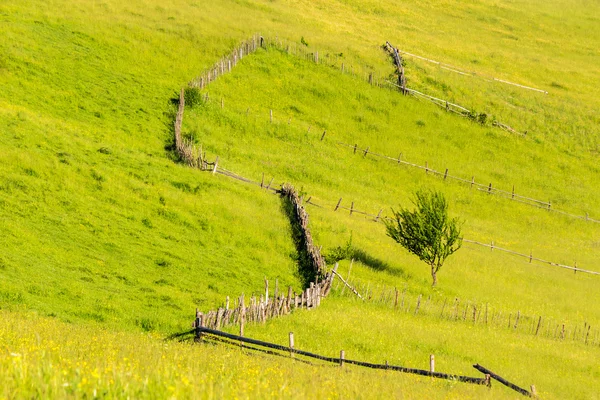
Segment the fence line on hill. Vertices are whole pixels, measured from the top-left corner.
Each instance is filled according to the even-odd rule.
[[[491,245],[467,239],[463,239],[464,242],[479,245],[503,252],[515,255],[529,259],[530,263],[534,261],[545,264],[571,270],[575,273],[579,272],[594,275],[600,275],[600,272],[583,269],[576,266],[570,266],[550,261],[535,257],[533,257],[533,249],[529,255],[495,246],[493,240]],[[339,199],[335,206],[330,205],[326,206],[315,202],[311,196],[306,201],[306,203],[320,208],[331,209],[335,211],[342,209],[350,212],[350,215],[354,214],[358,214],[373,218],[373,222],[381,222],[392,219],[391,218],[382,214],[384,208],[380,208],[376,214],[359,210],[356,207],[355,202],[351,202],[351,206],[349,208],[342,205],[343,198],[339,198]]]
[[[453,308],[455,312],[446,312],[449,299],[445,299],[438,317],[456,321],[483,323],[487,326],[506,327],[516,331],[554,339],[566,340],[570,338],[593,346],[600,345],[600,331],[591,329],[591,325],[585,322],[582,328],[578,324],[571,329],[567,325],[542,316],[527,316],[518,311],[503,314],[503,310],[490,312],[489,303],[472,303],[468,300],[462,309],[460,299],[455,298]],[[296,308],[306,308],[310,309],[319,304],[324,292],[311,283],[313,290],[307,289],[300,297],[294,293],[291,304],[285,296],[274,296],[274,301],[264,301],[268,296],[268,281],[265,285],[266,297],[260,296],[260,302],[255,296],[250,305],[244,309],[243,300],[239,300],[237,308],[225,317],[219,318],[219,313],[224,314],[222,308],[205,314],[205,326],[218,329],[222,326],[240,324],[241,332],[246,319],[241,319],[240,315],[251,315],[247,322],[262,322],[280,315],[286,315]],[[431,295],[425,301],[421,293],[416,300],[416,305],[412,309],[406,287],[400,300],[398,289],[378,284],[374,289],[371,284],[343,279],[337,271],[338,264],[326,277],[329,281],[326,293],[330,293],[335,275],[345,285],[341,293],[343,296],[346,287],[350,288],[350,293],[362,300],[373,301],[390,305],[396,310],[408,313],[438,315],[439,303],[437,310],[433,310]],[[343,210],[373,218],[375,223],[389,218],[381,215],[382,209],[376,214],[357,210],[353,202],[349,208],[342,205],[342,198],[339,199],[335,206],[319,204],[310,195],[305,201],[303,197],[297,199],[298,205],[307,204],[324,209]],[[261,183],[218,167],[217,172],[241,181],[255,185],[277,194],[281,191],[264,184],[264,175]],[[532,253],[525,255],[492,245],[494,249],[529,258],[533,261],[559,266],[559,264],[532,257]],[[575,267],[564,266],[577,272],[600,275],[600,273]],[[280,304],[263,311],[268,303]],[[464,241],[476,244],[481,243],[468,240]]]
[[[470,180],[448,174],[450,173],[447,167],[443,173],[429,167],[428,162],[423,165],[421,165],[402,160],[401,154],[396,158],[373,152],[369,146],[363,149],[356,144],[353,145],[342,142],[336,142],[337,145],[352,148],[355,154],[358,152],[363,153],[363,157],[370,155],[388,160],[398,164],[406,165],[412,167],[424,170],[427,174],[431,173],[434,176],[443,177],[444,180],[451,179],[468,185],[472,188],[475,187],[480,191],[501,196],[503,198],[507,198],[517,202],[540,208],[570,217],[594,223],[600,223],[600,221],[589,217],[588,212],[584,216],[566,212],[551,206],[552,202],[540,200],[517,194],[513,184],[512,192],[496,188],[491,183],[488,185],[475,182],[474,175]]]
[[[342,210],[350,211],[348,215],[357,214],[372,218],[374,222],[381,222],[392,219],[382,214],[384,209],[381,207],[377,213],[371,213],[357,209],[353,200],[349,208],[342,204],[341,196],[334,207],[331,202],[328,206],[314,200],[312,195],[306,198],[302,197],[298,199],[299,204],[305,204],[324,209],[332,209],[333,211]],[[490,245],[463,238],[464,242],[490,248],[499,251],[529,259],[531,264],[534,260],[536,262],[574,271],[574,274],[578,272],[593,275],[600,275],[600,272],[585,269],[578,267],[576,263],[572,266],[554,262],[535,257],[533,257],[533,250],[531,250],[529,255],[521,253],[494,245],[494,240]],[[242,181],[259,186],[264,189],[269,190],[275,193],[281,192],[270,185],[264,186],[264,175],[261,183],[254,181],[219,167],[213,171],[233,178]]]
[[[206,323],[218,328],[233,321],[238,324],[242,320],[242,328],[248,314],[251,321],[264,321],[268,318],[289,312],[292,307],[300,302],[300,307],[311,308],[319,304],[324,287],[323,281],[314,282],[301,296],[295,295],[293,301],[287,301],[287,297],[282,296],[276,297],[272,303],[278,306],[269,306],[268,295],[261,301],[253,297],[250,305],[246,307],[242,296],[237,307],[237,315],[235,310],[229,310],[229,301],[224,309],[209,312],[206,316]],[[213,173],[220,173],[249,183],[258,184],[253,181],[219,167],[219,157],[212,163],[207,162],[201,148],[197,149],[192,143],[182,140],[181,129],[185,104],[185,98],[183,88],[180,94],[178,111],[174,123],[176,148],[180,156],[188,165],[205,170],[210,168]],[[239,53],[239,59],[257,49],[257,39],[263,46],[264,38],[256,36],[249,41],[245,42],[233,51],[230,57],[235,61],[232,66],[229,59],[225,58],[217,62],[213,68],[190,83],[190,87],[199,84],[203,87],[214,80],[221,74],[231,71],[231,68],[237,64]],[[353,203],[349,209],[341,205],[341,198],[336,208],[349,210],[350,214],[356,213],[374,217],[376,222],[386,217],[381,217],[381,209],[377,215],[356,210]],[[366,79],[372,84],[380,86],[380,82],[376,81],[372,73],[366,75]],[[312,57],[314,62],[319,63],[318,52],[314,53],[305,52],[306,57]],[[264,187],[264,176],[260,186],[268,190],[279,192],[269,185]],[[584,218],[553,209],[552,210],[557,212],[582,219]],[[332,272],[325,278],[330,279],[329,286],[334,275],[340,276]],[[309,197],[307,204],[319,206]],[[576,271],[593,272],[582,270],[576,267],[568,267]],[[588,325],[586,339],[587,344],[590,329]],[[562,338],[565,338],[565,328],[563,323]],[[594,222],[600,222],[589,219],[586,214],[585,219]],[[559,264],[539,260],[554,265]],[[344,71],[344,66],[342,62],[342,71]],[[577,331],[575,327],[574,338]],[[324,138],[325,134],[320,139]]]
[[[378,153],[371,151],[371,147],[359,148],[357,144],[354,145],[338,141],[335,144],[353,149],[355,154],[358,152],[363,153],[363,156],[370,155],[388,160],[395,163],[412,167],[424,170],[428,174],[449,179],[454,180],[467,185],[471,188],[476,187],[478,191],[497,195],[503,198],[544,209],[572,218],[593,223],[600,224],[600,220],[591,218],[587,212],[585,215],[580,215],[561,210],[553,207],[551,201],[545,201],[536,199],[522,195],[516,194],[514,184],[512,191],[499,189],[492,184],[482,184],[474,181],[474,175],[471,180],[455,176],[449,174],[449,169],[447,168],[442,172],[429,167],[427,162],[423,165],[409,162],[402,159],[402,152],[397,158]],[[321,140],[329,139],[332,134],[325,129],[321,136]],[[272,124],[276,119],[272,109],[270,109],[268,117]],[[292,124],[291,116],[287,122],[283,121],[280,123]],[[308,125],[308,132],[311,132],[313,125]],[[191,162],[189,165],[194,166],[199,164]],[[250,108],[244,113],[239,113],[248,115]],[[211,166],[214,164],[208,163],[205,167]]]
[[[519,310],[507,312],[500,309],[493,309],[488,302],[475,302],[462,300],[457,297],[452,298],[434,299],[431,295],[415,294],[408,293],[408,287],[400,290],[396,287],[351,279],[347,277],[347,281],[363,294],[365,300],[376,304],[380,304],[395,311],[415,315],[420,315],[473,325],[484,325],[498,329],[504,328],[514,332],[564,341],[568,340],[577,341],[592,346],[600,346],[600,330],[596,329],[592,330],[591,325],[586,322],[569,326],[562,320],[558,321],[553,318],[537,315],[526,315]],[[338,283],[334,285],[334,289],[340,296],[350,296]]]
[[[283,184],[280,190],[274,190],[261,184],[265,189],[274,191],[291,204],[292,208],[291,222],[301,231],[299,247],[306,252],[312,275],[314,279],[300,295],[293,291],[292,287],[288,287],[287,293],[279,293],[278,280],[275,281],[275,287],[272,300],[269,296],[269,282],[265,279],[265,294],[259,296],[253,295],[250,299],[249,304],[245,305],[245,298],[244,293],[239,297],[234,308],[230,310],[230,303],[229,296],[227,296],[225,306],[204,314],[196,309],[196,319],[193,326],[198,328],[197,321],[202,321],[204,327],[216,329],[233,324],[239,324],[242,336],[245,322],[265,322],[269,319],[288,314],[297,308],[311,309],[320,305],[321,299],[327,297],[330,292],[333,279],[336,273],[337,265],[330,271],[326,271],[326,265],[320,253],[320,249],[314,244],[309,226],[309,218],[295,189],[289,184]],[[250,183],[255,183],[250,180],[236,175],[234,178]],[[219,168],[215,162],[215,169]],[[231,176],[227,171],[226,175]]]
[[[354,155],[358,152],[363,153],[363,157],[370,155],[388,160],[398,164],[406,165],[412,167],[424,170],[428,174],[430,173],[435,176],[441,176],[444,180],[451,179],[468,185],[472,188],[474,187],[487,193],[499,195],[527,204],[550,209],[551,207],[551,202],[539,200],[528,197],[515,193],[514,184],[512,192],[499,189],[495,187],[491,183],[488,185],[475,182],[474,175],[471,180],[470,180],[448,174],[450,169],[446,168],[445,172],[438,171],[429,167],[428,162],[426,162],[424,166],[406,161],[402,159],[401,155],[397,158],[392,157],[376,153],[370,150],[370,146],[364,149],[359,148],[357,144],[353,145],[342,142],[337,142],[336,144],[353,149]]]
[[[425,94],[416,90],[407,88],[402,58],[398,49],[386,41],[385,48],[391,55],[397,68],[398,83],[388,81],[389,84],[400,89],[402,94],[409,94],[422,99],[430,101],[449,112],[451,112],[463,117],[476,121],[484,125],[487,120],[487,113],[478,113],[465,107],[452,103],[448,101]],[[525,133],[519,132],[507,125],[494,120],[492,126],[500,128],[508,132],[525,136]]]
[[[198,321],[194,330],[196,342],[201,342],[214,336],[225,339],[226,343],[238,346],[243,343],[247,343],[256,346],[283,352],[283,354],[277,353],[275,354],[285,355],[289,354],[290,358],[294,358],[294,356],[301,356],[336,364],[343,368],[345,364],[349,364],[374,369],[390,370],[441,379],[444,379],[473,384],[491,386],[490,378],[490,374],[485,374],[485,378],[480,378],[436,372],[435,373],[433,365],[430,365],[430,370],[426,370],[390,365],[389,363],[383,364],[372,363],[348,359],[344,350],[340,350],[340,358],[335,357],[325,356],[295,348],[293,331],[290,333],[288,346],[273,343],[232,334],[218,330],[203,327],[201,317]],[[246,348],[253,350],[258,350],[255,348],[244,346]]]
[[[360,210],[356,206],[353,200],[349,208],[341,203],[343,199],[340,197],[334,207],[332,202],[326,206],[313,199],[313,196],[308,196],[305,200],[303,196],[298,200],[300,204],[305,204],[324,209],[332,209],[333,211],[342,210],[350,211],[348,215],[357,214],[372,218],[373,222],[383,222],[392,218],[382,214],[384,209],[380,207],[378,213],[372,213]],[[588,270],[578,267],[576,263],[572,266],[542,259],[533,256],[533,250],[531,250],[529,255],[517,252],[513,250],[501,248],[495,245],[493,240],[491,245],[490,245],[467,239],[463,239],[464,242],[490,248],[499,251],[529,259],[531,264],[532,261],[574,271],[574,274],[578,272],[593,275],[600,275],[600,272],[596,271]],[[254,181],[217,166],[218,158],[215,163],[205,163],[208,165],[214,165],[213,173],[217,173],[225,175],[244,182],[259,186],[264,189],[269,190],[275,193],[279,193],[279,190],[271,187],[272,179],[270,185],[264,185],[264,174],[261,182]],[[599,222],[594,220],[589,220],[593,222]]]
[[[260,35],[254,35],[253,37],[239,45],[229,54],[219,60],[209,69],[194,79],[188,84],[190,87],[203,88],[223,74],[230,72],[244,56],[253,53],[260,47],[270,47],[283,48],[283,42],[279,42],[277,38],[273,41],[265,38]],[[208,166],[203,161],[204,155],[201,148],[197,148],[192,141],[182,140],[181,131],[185,101],[183,88],[180,93],[179,105],[175,123],[175,133],[176,149],[182,160],[190,166],[203,169]],[[441,106],[440,102],[445,103],[445,109],[460,114],[471,113],[468,109],[428,95],[406,88],[406,82],[401,58],[397,49],[387,42],[386,47],[394,58],[400,81],[402,92],[423,96],[432,100]],[[311,58],[315,63],[319,63],[319,55],[318,50],[310,54],[303,45],[299,51],[307,58]],[[366,79],[371,85],[374,81],[372,71],[367,74]],[[504,129],[514,131],[511,127],[497,122],[497,125]],[[490,185],[487,192],[502,193]],[[542,202],[520,196],[518,197],[542,204]],[[399,163],[420,167],[409,163],[403,162],[398,159]],[[287,53],[291,52],[289,44],[285,48]],[[273,122],[273,114],[271,109],[270,114],[270,121]],[[434,170],[430,170],[434,174],[441,174]],[[514,188],[511,199],[515,199]],[[297,46],[293,52],[297,55]],[[450,176],[453,179],[466,180]],[[565,215],[572,215],[564,212],[560,212]],[[456,112],[452,107],[459,108]],[[220,104],[223,108],[223,98]],[[342,72],[345,65],[342,63]],[[429,172],[426,165],[425,170]],[[475,182],[471,182],[472,187]],[[547,207],[550,208],[550,202]]]
[[[425,57],[419,56],[399,49],[395,49],[400,53],[431,63],[436,64],[443,69],[463,75],[468,76],[479,76],[483,78],[521,88],[538,92],[545,94],[548,94],[548,92],[544,90],[512,82],[506,80],[502,80],[494,77],[489,77],[479,73],[471,71],[466,71],[454,66],[437,61]]]

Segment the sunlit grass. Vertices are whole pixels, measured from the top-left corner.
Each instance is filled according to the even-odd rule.
[[[235,71],[209,86],[210,103],[186,114],[185,129],[194,133],[210,157],[221,156],[221,165],[256,180],[290,181],[324,208],[309,207],[312,233],[325,252],[349,240],[370,259],[340,262],[340,273],[363,286],[407,289],[410,295],[490,304],[493,309],[542,316],[567,323],[598,325],[600,318],[596,278],[532,264],[512,256],[465,245],[441,270],[439,290],[431,290],[426,268],[385,236],[382,225],[344,211],[332,211],[339,198],[373,214],[407,202],[415,189],[426,186],[445,192],[453,214],[465,218],[464,236],[557,262],[598,270],[598,227],[471,190],[383,160],[357,155],[335,143],[341,141],[403,159],[485,183],[550,202],[555,208],[598,219],[598,96],[599,5],[562,2],[467,3],[368,1],[220,1],[216,2],[80,1],[25,2],[9,0],[0,4],[0,228],[0,306],[3,310],[0,397],[92,397],[133,397],[352,398],[356,397],[457,398],[513,395],[507,392],[394,375],[299,364],[275,358],[240,355],[239,350],[161,341],[165,334],[188,329],[195,307],[206,310],[221,306],[227,296],[260,294],[265,277],[299,289],[294,248],[278,197],[252,187],[175,164],[165,147],[170,143],[172,102],[179,89],[238,43],[257,31],[298,48],[301,37],[326,60],[336,59],[336,67],[315,65],[271,49],[245,58]],[[423,316],[409,317],[335,296],[325,301],[323,309],[247,329],[251,335],[284,343],[288,329],[296,331],[302,347],[336,354],[341,346],[359,358],[382,361],[385,357],[424,368],[430,351],[439,355],[440,368],[467,373],[475,360],[506,373],[524,385],[535,383],[543,397],[593,397],[598,391],[597,349],[574,343],[561,343],[491,328],[465,326]],[[449,72],[431,64],[407,57],[408,86],[475,108],[527,133],[525,139],[448,115],[434,106],[369,86],[363,80],[340,74],[340,62],[348,70],[374,69],[377,79],[385,79],[393,69],[381,46],[387,39],[400,48],[465,69],[547,90],[547,96]],[[274,124],[268,122],[269,109],[274,110]]]

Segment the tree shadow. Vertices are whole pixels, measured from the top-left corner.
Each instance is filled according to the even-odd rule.
[[[398,276],[408,279],[409,277],[407,273],[403,269],[393,268],[386,262],[372,256],[363,250],[362,249],[352,248],[352,258],[356,261],[358,261],[370,268],[376,271],[385,272],[391,275]]]

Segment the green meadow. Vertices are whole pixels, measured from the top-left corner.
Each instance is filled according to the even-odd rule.
[[[265,279],[299,291],[303,288],[289,222],[279,197],[252,185],[182,165],[172,151],[172,127],[178,90],[255,32],[282,43],[243,57],[234,70],[202,89],[202,102],[184,110],[183,133],[223,167],[256,182],[292,183],[304,197],[314,239],[327,257],[347,246],[338,271],[372,299],[362,302],[338,284],[319,308],[247,327],[245,335],[286,345],[288,331],[294,331],[298,348],[335,357],[344,348],[348,358],[427,369],[430,354],[435,354],[438,371],[478,376],[471,364],[480,363],[527,389],[534,383],[541,398],[595,398],[600,394],[598,276],[565,270],[468,243],[446,261],[433,290],[427,267],[386,236],[383,223],[336,206],[387,216],[392,208],[409,205],[414,191],[425,187],[443,192],[450,204],[450,215],[463,219],[463,237],[558,263],[598,272],[599,224],[503,198],[439,176],[353,149],[345,144],[428,167],[455,176],[550,203],[552,209],[600,220],[599,107],[600,6],[589,2],[509,2],[276,1],[158,2],[75,1],[25,2],[8,0],[0,4],[0,314],[0,398],[126,397],[159,398],[514,398],[517,394],[495,382],[491,389],[396,373],[304,363],[211,343],[197,345],[168,338],[190,329],[196,307],[204,312],[223,305],[226,297],[261,295]],[[488,115],[484,126],[392,89],[368,85],[364,75],[371,71],[379,82],[396,80],[391,57],[380,47],[388,40],[400,49],[474,74],[459,74],[418,58],[404,56],[408,87]],[[518,315],[543,319],[542,336],[496,323],[487,325],[439,316],[442,304],[456,301],[483,306],[500,321]],[[408,311],[395,309],[389,297],[396,288],[405,295]],[[527,134],[519,136],[492,126],[494,119]],[[506,85],[491,77],[545,90],[546,94]],[[319,65],[297,54],[299,49],[321,56]],[[420,313],[411,312],[420,294],[424,303]],[[567,327],[564,340],[552,334],[563,324]],[[588,345],[580,329],[591,326]]]

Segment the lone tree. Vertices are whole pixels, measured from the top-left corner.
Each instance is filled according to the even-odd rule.
[[[431,273],[433,280],[432,286],[437,286],[437,274],[447,257],[459,249],[462,243],[459,218],[449,219],[447,203],[442,193],[438,192],[419,190],[413,201],[416,208],[413,212],[403,207],[397,212],[392,210],[393,218],[385,222],[388,236],[389,236],[409,251],[417,256],[431,267]]]

